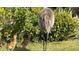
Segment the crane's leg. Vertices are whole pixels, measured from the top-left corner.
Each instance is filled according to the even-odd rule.
[[[49,34],[48,33],[44,33],[44,37],[43,44],[43,51],[46,51],[47,49],[47,42]]]

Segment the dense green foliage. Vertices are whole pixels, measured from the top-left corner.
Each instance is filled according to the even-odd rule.
[[[60,41],[63,40],[67,39],[68,36],[72,34],[74,34],[74,32],[78,29],[78,25],[79,23],[77,18],[73,18],[72,15],[72,13],[68,10],[62,9],[58,9],[56,10],[55,11],[55,22],[53,30],[52,28],[52,32],[51,35],[52,33],[52,38],[57,41],[60,40]]]
[[[12,32],[17,32],[18,34],[18,40],[20,40],[21,39],[22,41],[22,37],[26,30],[27,34],[31,35],[31,40],[33,41],[37,41],[41,39],[40,36],[43,34],[40,34],[40,29],[38,23],[39,17],[39,13],[42,8],[32,8],[28,7],[30,8],[26,7],[28,8],[24,7],[17,7],[13,8],[0,8],[0,28],[3,28],[6,32],[7,30],[8,35],[7,33],[8,38],[14,33]],[[70,35],[70,34],[75,32],[75,28],[76,30],[78,26],[78,21],[75,17],[75,20],[72,16],[72,11],[71,13],[70,9],[66,8],[68,9],[57,8],[54,10],[55,18],[55,23],[53,29],[52,27],[52,32],[50,34],[50,39],[51,41],[56,40],[54,41],[63,40],[69,35]],[[2,34],[0,31],[0,38]]]

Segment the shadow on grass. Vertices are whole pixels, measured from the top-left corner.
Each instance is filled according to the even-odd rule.
[[[24,48],[18,47],[14,47],[16,48],[12,51],[31,51],[31,50]]]

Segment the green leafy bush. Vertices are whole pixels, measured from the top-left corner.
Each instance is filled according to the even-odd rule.
[[[0,16],[1,14],[0,19],[0,27],[2,27],[8,31],[9,35],[10,36],[11,36],[11,32],[14,31],[16,31],[18,34],[18,39],[20,39],[20,37],[22,41],[21,35],[22,37],[23,35],[24,34],[20,32],[24,30],[30,35],[31,35],[33,41],[37,41],[42,39],[39,37],[43,34],[39,33],[41,32],[38,24],[39,16],[39,12],[40,12],[42,8],[37,7],[39,8],[32,7],[34,8],[28,7],[30,8],[26,7],[14,7],[12,8],[0,8]],[[66,9],[58,8],[57,8],[54,10],[55,18],[55,23],[53,28],[52,29],[51,34],[50,32],[50,37],[51,41],[55,40],[56,41],[63,40],[67,38],[70,34],[75,32],[76,29],[77,31],[79,22],[76,18],[72,18],[72,14],[71,10],[67,8],[68,9],[64,8]],[[5,24],[3,23],[7,23],[9,20],[14,21],[14,23],[10,25]]]
[[[53,30],[52,28],[51,37],[54,39],[51,39],[56,41],[65,40],[67,37],[69,35],[72,33],[74,33],[76,28],[78,28],[78,22],[77,21],[79,20],[72,18],[72,13],[64,10],[58,10],[60,11],[56,10],[55,11],[55,22]]]

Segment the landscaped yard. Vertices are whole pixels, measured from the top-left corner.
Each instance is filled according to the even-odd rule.
[[[69,40],[71,41],[66,41],[56,42],[52,42],[48,43],[47,49],[48,48],[47,50],[50,51],[79,51],[79,40]],[[41,50],[43,49],[43,45],[42,44],[34,43],[33,44],[29,44],[28,47],[30,49],[34,51]]]
[[[68,40],[70,41],[66,41],[54,42],[48,42],[47,51],[79,51],[79,40]],[[14,49],[14,51],[42,51],[43,50],[43,46],[42,43],[29,43],[27,47],[26,48],[28,49],[24,49],[20,47],[19,46]],[[0,47],[0,51],[7,51],[6,46],[5,44],[1,49]]]

